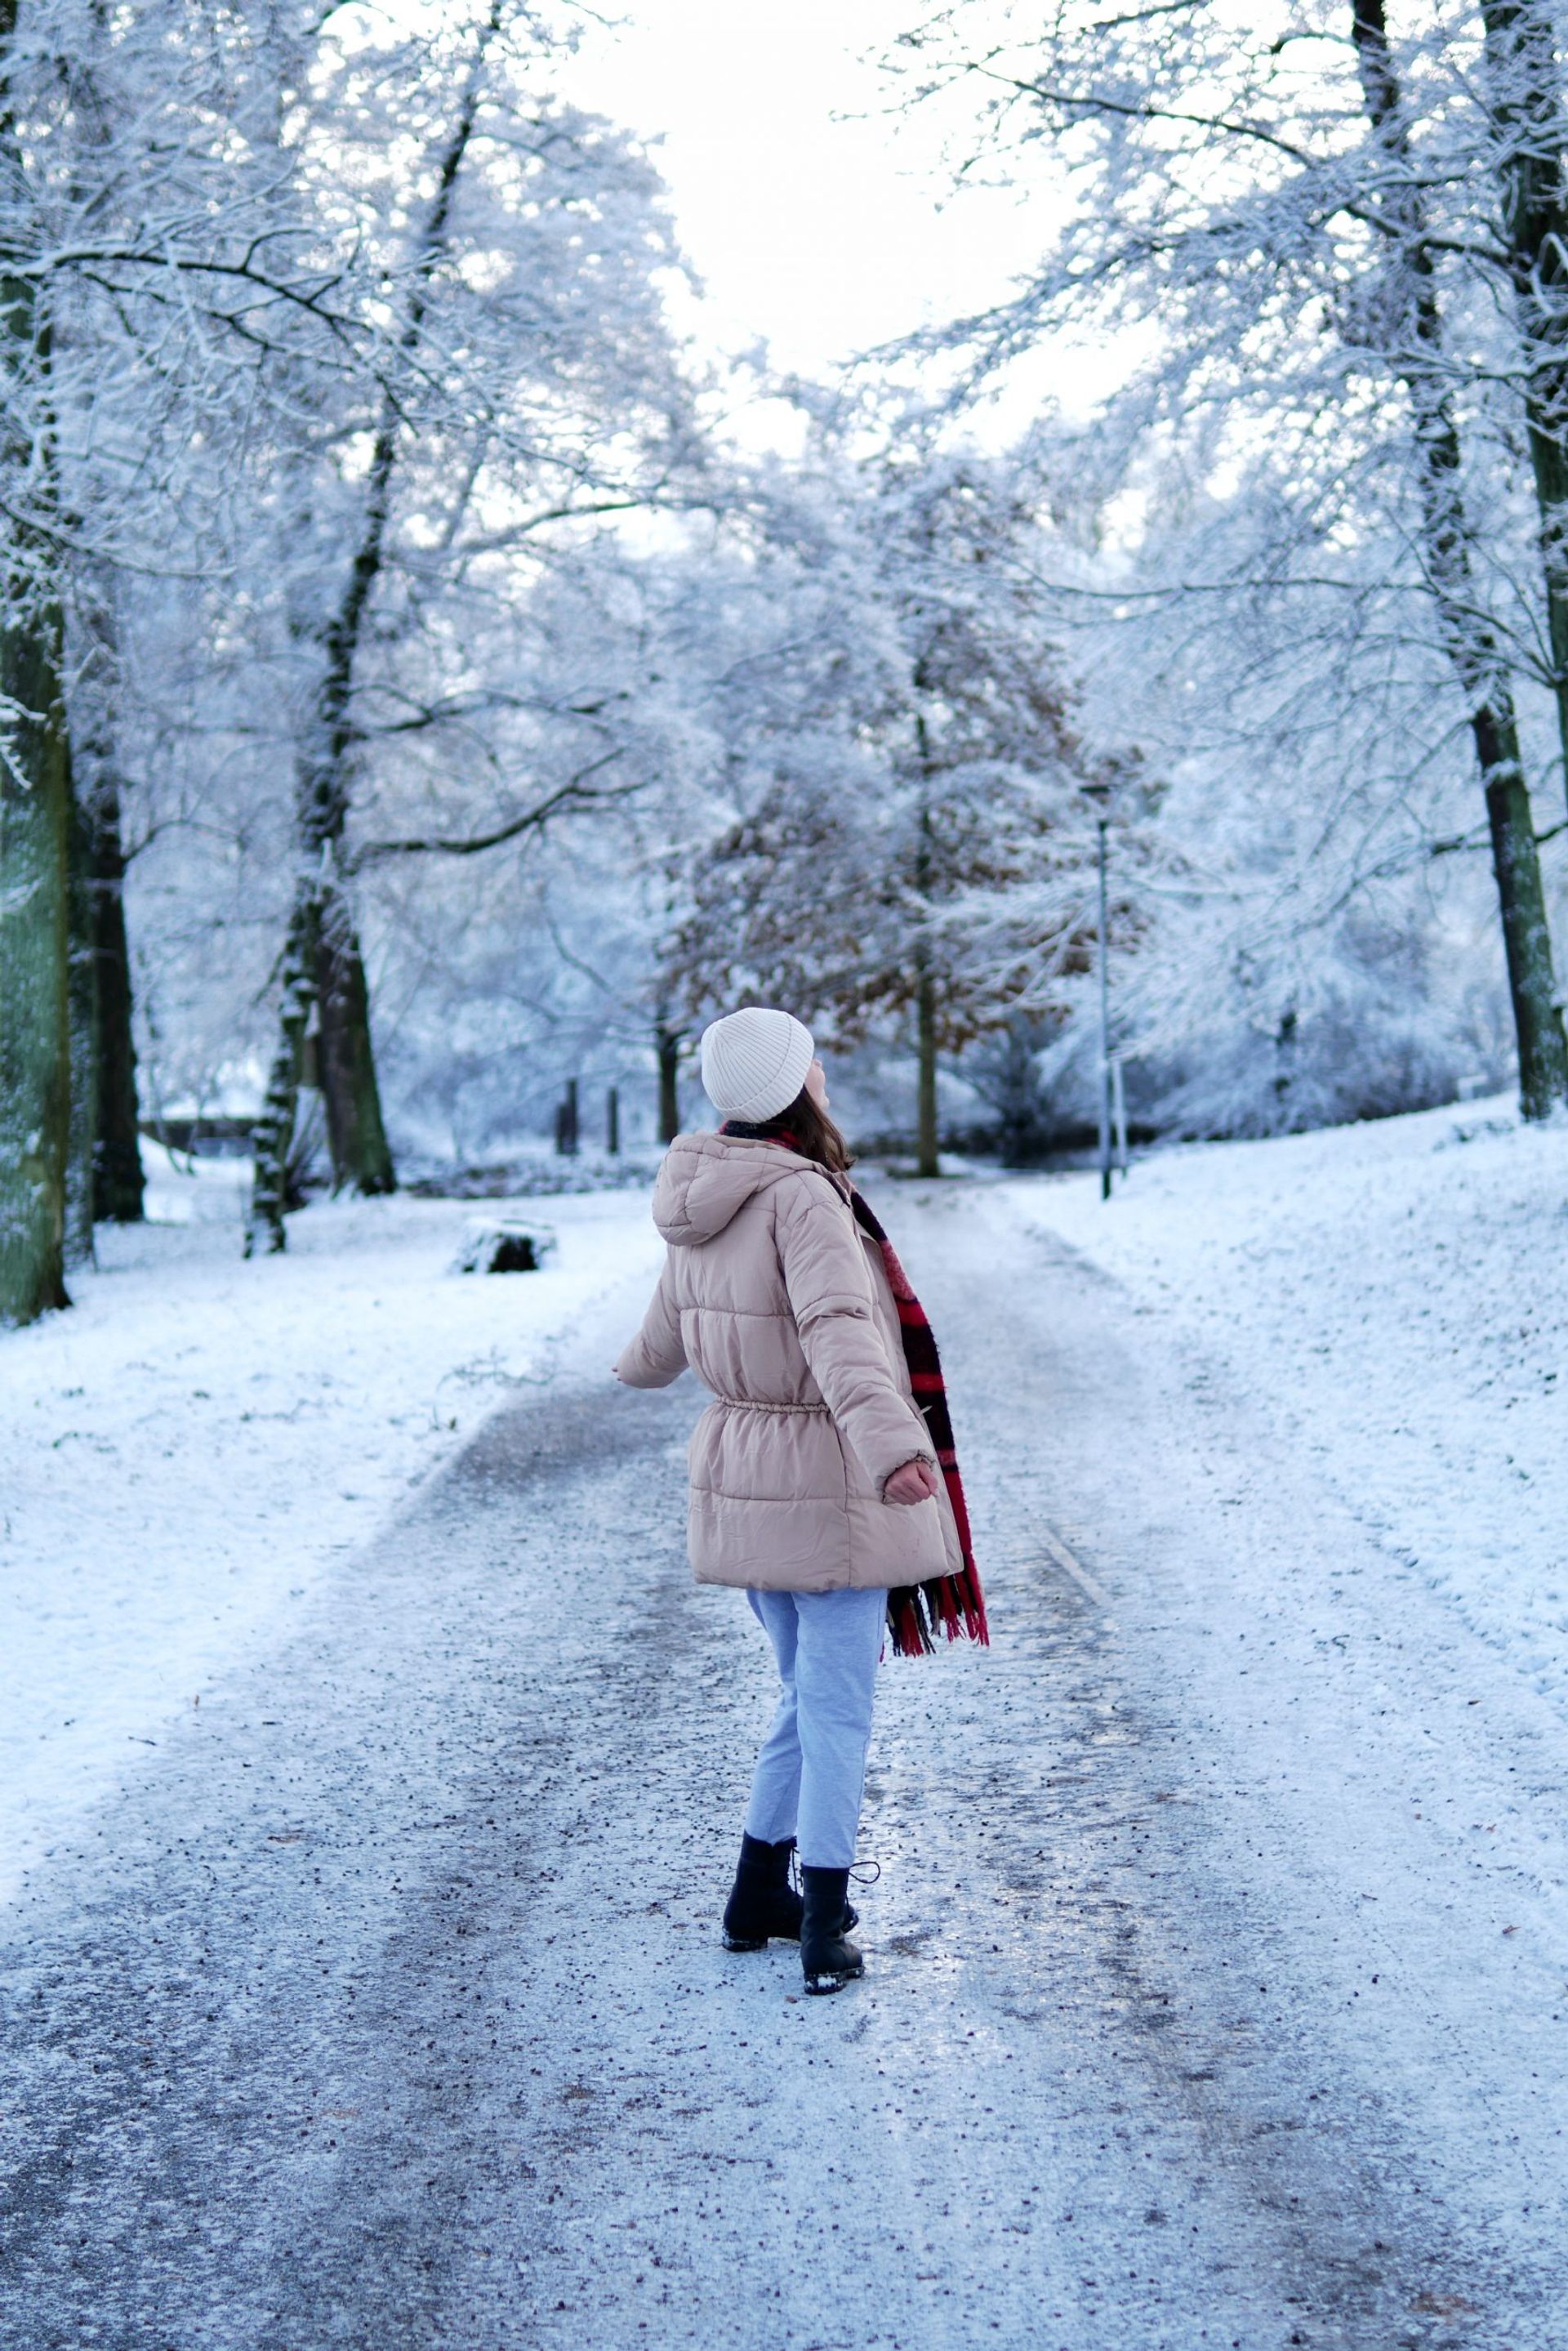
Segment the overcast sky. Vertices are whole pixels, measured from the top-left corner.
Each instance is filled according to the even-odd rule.
[[[622,29],[591,36],[572,76],[572,93],[651,141],[670,187],[682,239],[707,287],[706,333],[717,346],[736,350],[764,336],[777,365],[819,375],[857,350],[1000,296],[1044,241],[1026,205],[992,192],[966,196],[943,212],[947,185],[935,121],[902,128],[885,114],[889,96],[874,57],[919,13],[918,0],[623,0]]]

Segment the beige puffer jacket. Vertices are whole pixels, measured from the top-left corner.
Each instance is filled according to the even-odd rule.
[[[691,1437],[689,1536],[692,1566],[699,1582],[807,1592],[905,1585],[959,1570],[962,1560],[947,1494],[912,1505],[883,1502],[882,1484],[905,1461],[935,1458],[926,1425],[913,1402],[893,1300],[877,1247],[862,1235],[838,1182],[816,1165],[775,1144],[709,1133],[680,1136],[666,1155],[654,1195],[654,1221],[670,1246],[664,1271],[640,1332],[614,1365],[617,1377],[635,1387],[664,1386],[690,1364],[715,1395]]]

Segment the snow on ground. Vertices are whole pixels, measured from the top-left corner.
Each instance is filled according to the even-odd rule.
[[[348,1553],[519,1384],[545,1384],[588,1301],[656,1269],[659,1249],[640,1192],[549,1198],[535,1212],[561,1236],[559,1259],[534,1276],[464,1279],[450,1270],[472,1217],[515,1207],[417,1200],[318,1203],[293,1219],[287,1258],[247,1265],[238,1252],[244,1162],[177,1161],[152,1149],[151,1225],[99,1231],[99,1268],[76,1278],[74,1311],[0,1340],[0,1623],[10,1699],[0,1725],[0,1897],[61,1830],[296,1603],[325,1563]],[[1559,1701],[1568,1687],[1568,1457],[1562,1395],[1568,1298],[1568,1130],[1521,1128],[1506,1103],[1486,1103],[1265,1143],[1198,1146],[1142,1160],[1106,1207],[1092,1176],[961,1186],[975,1211],[1048,1230],[1084,1252],[1132,1293],[1153,1342],[1168,1337],[1194,1368],[1218,1359],[1375,1538],[1448,1597],[1465,1621]]]
[[[552,1201],[559,1273],[484,1281],[446,1274],[466,1213],[415,1200],[309,1210],[286,1263],[244,1267],[227,1224],[116,1237],[78,1312],[0,1343],[0,1381],[38,1415],[28,1519],[73,1600],[51,1625],[42,1573],[9,1647],[56,1696],[107,1690],[85,1745],[53,1739],[36,1784],[61,1823],[55,1856],[7,1909],[0,2177],[13,2303],[36,2351],[146,2335],[220,2350],[348,2338],[402,2351],[488,2343],[962,2351],[997,2340],[1062,2351],[1315,2346],[1322,2351],[1543,2351],[1563,2304],[1567,1727],[1552,1602],[1563,1504],[1553,1373],[1567,1140],[1485,1106],[1289,1141],[1164,1154],[1102,1207],[1091,1178],[869,1181],[942,1339],[992,1607],[995,1645],[884,1672],[864,1825],[867,1980],[830,2003],[803,2001],[794,1953],[724,1954],[715,1931],[751,1760],[769,1711],[766,1653],[738,1597],[691,1586],[682,1544],[683,1443],[697,1394],[626,1395],[605,1376],[659,1254],[639,1196]],[[389,1508],[416,1471],[498,1403],[447,1477]],[[129,1754],[146,1762],[81,1821],[66,1815]],[[53,1442],[77,1427],[119,1448],[84,1447],[67,1486]],[[116,1519],[160,1502],[161,1551]]]
[[[1426,1225],[1425,1249],[1521,1203],[1527,1238],[1552,1211],[1555,1138],[1501,1134],[1437,1150],[1452,1122],[1412,1123],[1148,1165],[1106,1211],[1075,1180],[871,1183],[942,1340],[992,1612],[995,1643],[883,1672],[863,1832],[866,1980],[827,2003],[803,2000],[795,1953],[725,1954],[716,1930],[752,1759],[770,1710],[766,1651],[738,1595],[693,1587],[683,1553],[683,1450],[698,1393],[626,1394],[603,1371],[641,1304],[655,1243],[556,1358],[557,1383],[514,1389],[462,1456],[282,1613],[0,1917],[6,2022],[0,2055],[0,2336],[44,2351],[166,2340],[194,2351],[288,2346],[734,2346],[734,2351],[974,2351],[994,2342],[1062,2350],[1547,2351],[1563,2309],[1567,1716],[1350,1508],[1287,1416],[1376,1466],[1378,1387],[1355,1379],[1360,1312],[1386,1315],[1401,1264],[1376,1223]],[[1077,1220],[1078,1238],[1127,1253],[1119,1280],[1045,1226]],[[1291,1312],[1259,1238],[1293,1229]],[[1456,1340],[1485,1369],[1508,1297]],[[1483,1467],[1504,1405],[1482,1391],[1470,1434]],[[1429,1476],[1473,1516],[1470,1487],[1431,1457]]]
[[[153,1148],[147,1227],[99,1228],[99,1267],[72,1277],[73,1310],[0,1339],[0,1639],[7,1696],[0,1724],[0,1900],[14,1892],[19,1874],[157,1743],[172,1713],[193,1706],[297,1604],[323,1566],[361,1546],[386,1516],[508,1395],[549,1380],[588,1307],[660,1257],[641,1191],[472,1205],[407,1198],[317,1203],[291,1218],[287,1256],[245,1263],[238,1220],[249,1163],[174,1160]],[[541,1272],[491,1278],[451,1270],[471,1220],[499,1214],[535,1217],[557,1235],[559,1253]]]
[[[1106,1205],[1093,1176],[998,1186],[1029,1223],[1065,1238],[1125,1286],[1150,1319],[1150,1337],[1169,1332],[1194,1365],[1218,1358],[1374,1537],[1449,1599],[1469,1628],[1503,1651],[1544,1695],[1568,1693],[1568,1126],[1524,1127],[1502,1100],[1261,1143],[1192,1146],[1141,1161]]]

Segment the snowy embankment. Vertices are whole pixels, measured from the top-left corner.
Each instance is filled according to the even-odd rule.
[[[241,1165],[199,1161],[187,1177],[160,1158],[146,1228],[99,1228],[99,1268],[72,1277],[73,1311],[0,1339],[0,1639],[6,1701],[0,1712],[0,1900],[81,1813],[158,1744],[161,1729],[276,1630],[324,1566],[366,1541],[380,1521],[510,1394],[575,1367],[572,1338],[597,1299],[655,1276],[660,1252],[641,1191],[472,1205],[407,1198],[317,1203],[290,1220],[290,1254],[248,1264],[240,1256]],[[524,1213],[556,1233],[560,1250],[542,1271],[517,1276],[463,1276],[451,1270],[475,1216]]]
[[[1194,1146],[1145,1160],[1106,1206],[1093,1177],[1002,1186],[1012,1207],[1079,1249],[1132,1294],[1150,1331],[1186,1349],[1197,1378],[1203,1364],[1224,1364],[1284,1440],[1303,1453],[1374,1538],[1448,1597],[1466,1624],[1558,1701],[1568,1692],[1568,1127],[1524,1128],[1501,1100],[1262,1143]]]

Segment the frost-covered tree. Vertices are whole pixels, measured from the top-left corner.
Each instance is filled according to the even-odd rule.
[[[385,942],[383,992],[389,1005],[403,1004],[388,1061],[401,1101],[442,1109],[462,1154],[542,1124],[565,1080],[579,1078],[586,1093],[615,1082],[631,1104],[657,1102],[659,1132],[676,1126],[690,1014],[675,999],[661,952],[686,906],[710,842],[735,815],[729,784],[770,665],[788,632],[737,481],[714,481],[724,512],[662,529],[653,549],[607,528],[561,548],[495,623],[505,638],[479,657],[507,680],[506,723],[492,709],[483,762],[466,777],[441,776],[411,744],[403,754],[422,763],[371,803],[385,833],[358,840],[358,881],[375,933]]]
[[[271,161],[256,169],[251,122],[276,117],[280,91],[271,33],[283,10],[207,12],[178,0],[116,12],[93,0],[21,0],[0,16],[0,92],[5,128],[0,179],[0,266],[7,290],[3,429],[5,580],[10,650],[6,816],[0,847],[5,1099],[0,1108],[0,1179],[8,1238],[0,1312],[26,1314],[62,1295],[57,1259],[68,1200],[78,1248],[92,1205],[97,1068],[118,1079],[119,1143],[124,1145],[130,1052],[124,987],[99,987],[106,960],[119,956],[119,855],[100,660],[88,648],[117,580],[193,569],[204,453],[244,422],[260,352],[346,333],[330,279],[279,213]],[[70,749],[92,788],[72,805]],[[134,1143],[117,1205],[133,1206]]]
[[[1563,706],[1563,662],[1553,651],[1552,455],[1563,423],[1552,372],[1562,328],[1549,214],[1561,191],[1561,118],[1542,7],[1424,6],[1391,37],[1379,0],[1320,1],[1306,10],[1134,12],[1111,19],[1079,5],[945,9],[912,32],[901,54],[912,94],[962,85],[984,93],[981,139],[995,170],[1022,176],[1034,155],[1053,158],[1060,224],[1036,275],[1016,299],[947,337],[985,371],[1062,329],[1124,337],[1129,381],[1108,412],[1106,434],[1150,504],[1149,563],[1121,570],[1128,674],[1148,666],[1135,649],[1160,597],[1231,632],[1261,765],[1278,743],[1251,651],[1271,636],[1280,663],[1273,702],[1295,697],[1302,665],[1299,614],[1310,614],[1321,729],[1346,747],[1360,730],[1349,687],[1366,692],[1375,653],[1382,718],[1403,702],[1407,752],[1376,775],[1324,771],[1320,803],[1331,824],[1348,789],[1377,783],[1386,825],[1427,795],[1429,841],[1451,829],[1446,794],[1459,731],[1468,737],[1490,836],[1526,1111],[1537,1115],[1565,1096],[1568,1076],[1526,762],[1542,758],[1543,695]],[[1210,530],[1168,532],[1171,512],[1207,503]],[[1528,436],[1536,479],[1519,460]],[[1162,560],[1179,540],[1183,569]]]
[[[919,1165],[937,1167],[937,1063],[1023,1006],[1043,1008],[1065,969],[1083,960],[1087,912],[1085,842],[1093,832],[1075,798],[1097,769],[1080,741],[1060,649],[1043,622],[1033,576],[1039,492],[1027,462],[928,449],[913,435],[909,445],[856,463],[824,449],[814,472],[780,494],[771,517],[779,610],[787,616],[773,675],[735,734],[737,819],[710,850],[693,881],[691,909],[672,941],[669,966],[694,1010],[753,991],[790,1002],[846,1044],[888,1020],[913,1030]]]
[[[137,1212],[132,972],[140,968],[161,1050],[207,1078],[255,1061],[263,1008],[280,1019],[260,1161],[260,1230],[282,1236],[277,1181],[308,1056],[338,1179],[375,1190],[393,1178],[371,1041],[363,878],[395,859],[436,861],[540,820],[514,665],[518,627],[545,561],[596,516],[661,498],[697,459],[691,402],[658,282],[676,258],[655,172],[614,128],[548,94],[573,12],[504,0],[380,12],[259,0],[213,13],[180,0],[115,12],[96,0],[27,0],[0,26],[12,136],[0,200],[0,248],[14,287],[7,413],[11,573],[36,584],[81,785],[78,818],[65,810],[67,879],[40,895],[25,874],[44,802],[33,795],[6,823],[6,904],[29,910],[4,944],[35,1029],[65,986],[67,1009],[7,1097],[5,1145],[34,1165],[39,1124],[21,1095],[68,1105],[36,1196],[41,1230],[60,1224],[69,1166],[78,1233],[92,1211]],[[126,874],[148,927],[140,949],[126,938]],[[582,777],[563,788],[578,809],[594,795]]]
[[[674,258],[653,172],[607,124],[534,94],[556,37],[536,13],[495,1],[471,22],[444,10],[417,39],[388,47],[365,37],[339,45],[302,147],[347,199],[339,235],[368,242],[379,258],[374,308],[386,314],[388,335],[361,377],[334,381],[284,472],[291,486],[281,517],[294,643],[304,651],[296,758],[296,885],[281,968],[282,1025],[258,1140],[255,1230],[280,1243],[282,1171],[307,1029],[314,1015],[317,1065],[337,1178],[374,1191],[393,1181],[369,1036],[369,993],[349,885],[363,855],[350,819],[355,792],[419,735],[428,759],[472,759],[492,705],[504,716],[514,699],[504,675],[483,674],[473,655],[504,641],[504,630],[475,624],[477,608],[524,595],[544,538],[591,515],[654,498],[693,447],[689,405],[655,281]],[[404,837],[435,854],[431,828]]]

